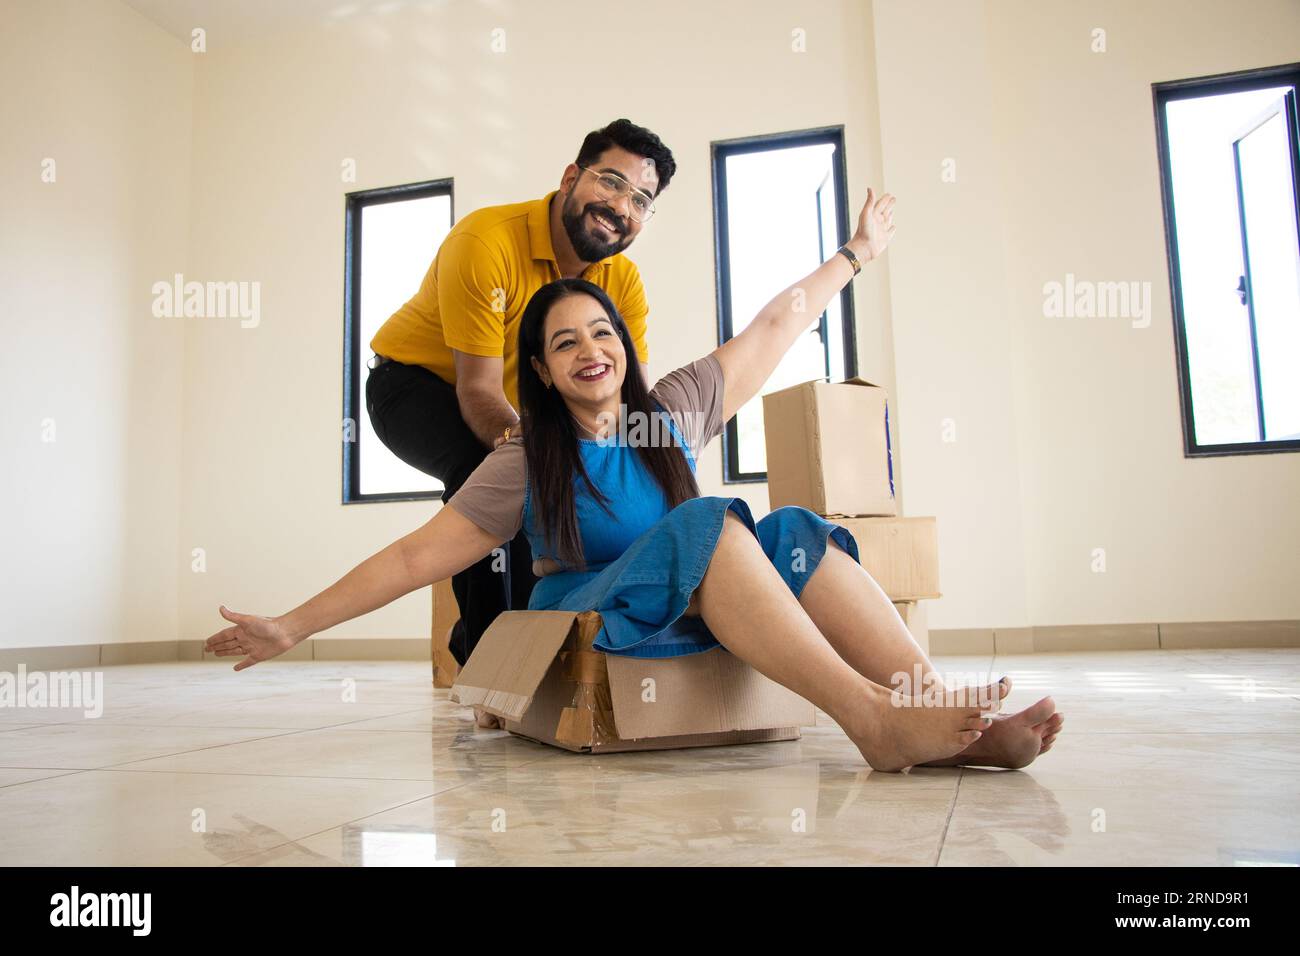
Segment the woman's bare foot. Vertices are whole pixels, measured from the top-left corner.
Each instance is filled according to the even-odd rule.
[[[477,706],[473,706],[475,718],[476,726],[480,728],[489,729],[500,729],[502,726],[500,719],[495,715],[489,713]]]
[[[1064,714],[1056,713],[1046,723],[1046,727],[1043,733],[1042,744],[1039,755],[1046,752],[1051,749],[1063,724],[1064,718]]]
[[[1020,770],[1051,748],[1063,724],[1064,716],[1056,711],[1053,698],[1045,697],[1033,705],[1015,714],[998,716],[980,738],[958,754],[926,762],[924,766],[988,766]]]
[[[855,725],[841,724],[873,770],[895,772],[920,763],[950,757],[969,748],[991,724],[993,718],[982,716],[997,711],[1010,688],[1010,680],[1005,678],[1001,682],[977,688],[964,688],[947,692],[939,702],[916,697],[904,706],[888,689],[874,685],[868,706],[855,716]]]

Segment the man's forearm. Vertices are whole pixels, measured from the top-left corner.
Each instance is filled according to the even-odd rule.
[[[500,391],[493,393],[483,390],[457,388],[457,396],[462,418],[484,446],[489,449],[494,449],[496,438],[502,435],[505,429],[519,422],[519,416]]]

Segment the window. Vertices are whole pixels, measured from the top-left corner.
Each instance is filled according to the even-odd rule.
[[[1296,101],[1300,63],[1287,66],[1153,85],[1186,456],[1195,456],[1300,450],[1300,181]]]
[[[832,127],[712,143],[716,255],[720,344],[740,332],[771,298],[833,256],[850,234],[846,205],[843,127]],[[724,483],[766,481],[766,456],[761,395],[814,379],[842,380],[857,374],[852,298],[848,285],[791,349],[756,396],[728,422],[723,437]]]
[[[366,409],[365,390],[366,365],[372,354],[369,343],[381,325],[417,291],[438,249],[453,224],[451,179],[348,193],[346,197],[345,264],[343,475],[343,503],[440,498],[443,483],[402,462],[383,445],[374,431]]]

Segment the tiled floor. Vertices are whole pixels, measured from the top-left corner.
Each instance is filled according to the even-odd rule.
[[[427,663],[268,663],[235,675],[229,662],[124,666],[104,669],[105,712],[96,720],[75,711],[0,708],[0,864],[139,865],[871,864],[963,865],[1006,864],[1300,864],[1300,651],[1260,650],[1027,655],[997,659],[945,658],[935,661],[943,673],[1011,674],[1017,682],[1007,707],[1016,710],[1051,692],[1068,721],[1054,749],[1024,772],[926,768],[901,775],[872,773],[840,730],[826,718],[797,742],[594,756],[570,754],[474,725],[469,711],[430,686]]]

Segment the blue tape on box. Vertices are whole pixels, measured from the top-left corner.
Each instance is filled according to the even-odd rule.
[[[885,406],[885,422],[887,453],[888,470],[891,499],[895,497],[894,482],[892,466],[892,452],[889,425],[889,408],[887,400]]]

